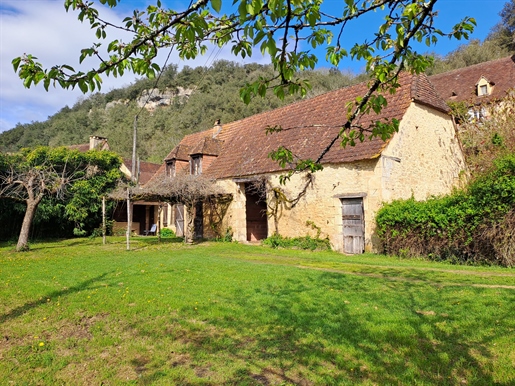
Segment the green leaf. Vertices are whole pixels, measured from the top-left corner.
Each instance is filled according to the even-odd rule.
[[[51,80],[49,77],[46,77],[43,84],[46,91],[48,91]]]
[[[21,57],[17,57],[12,60],[12,64],[15,72],[17,72],[18,69],[21,62]]]
[[[216,12],[219,13],[221,9],[222,4],[222,0],[211,0],[211,5]]]
[[[84,94],[88,92],[88,85],[84,79],[80,79],[78,82],[78,85],[80,89]]]
[[[23,82],[24,86],[24,87],[29,88],[30,88],[31,85],[33,81],[33,77],[31,76],[29,76],[25,78]]]

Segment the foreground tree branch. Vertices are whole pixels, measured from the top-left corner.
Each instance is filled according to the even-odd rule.
[[[414,51],[410,43],[414,41],[432,45],[441,37],[467,38],[475,24],[475,20],[467,17],[446,33],[433,27],[436,13],[432,9],[438,0],[345,0],[338,6],[325,0],[235,1],[232,6],[222,4],[222,0],[200,0],[181,10],[164,8],[159,0],[144,11],[135,11],[124,19],[121,25],[105,20],[100,13],[102,4],[114,7],[122,0],[99,0],[100,4],[93,1],[64,0],[65,10],[76,12],[80,22],[87,23],[96,33],[97,41],[80,51],[80,62],[89,57],[97,58],[99,64],[88,72],[77,71],[68,64],[59,64],[45,69],[32,54],[26,54],[13,60],[13,66],[27,88],[42,81],[46,90],[51,85],[67,88],[78,87],[85,92],[101,88],[102,76],[117,76],[129,71],[152,78],[161,68],[154,60],[160,49],[173,47],[183,59],[192,59],[205,52],[209,43],[230,47],[234,55],[244,58],[253,54],[255,48],[268,57],[279,75],[271,79],[262,79],[242,90],[241,98],[247,103],[252,96],[265,94],[270,87],[278,97],[284,97],[285,93],[306,92],[307,84],[295,77],[299,69],[314,68],[318,61],[314,49],[324,49],[328,63],[337,66],[342,59],[365,60],[367,69],[373,73],[375,79],[382,83],[386,82],[385,69],[402,62],[406,68],[418,72],[423,71],[431,61]],[[384,14],[384,21],[364,33],[364,38],[343,39],[347,27],[372,12]],[[128,41],[108,40],[108,34],[114,30],[122,30],[128,33]]]

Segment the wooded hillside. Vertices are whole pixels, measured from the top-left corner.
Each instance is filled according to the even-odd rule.
[[[299,95],[281,100],[269,93],[266,98],[256,98],[247,105],[240,100],[239,91],[245,84],[273,73],[272,66],[255,64],[240,65],[229,61],[217,61],[210,67],[193,68],[186,66],[179,71],[176,65],[167,66],[159,80],[141,79],[126,87],[112,90],[106,93],[96,93],[88,97],[79,99],[72,107],[66,106],[46,121],[18,125],[13,129],[0,134],[0,152],[13,152],[25,147],[69,145],[87,143],[90,135],[107,136],[111,149],[124,157],[130,157],[132,153],[132,134],[134,117],[138,114],[138,155],[141,160],[159,163],[184,135],[210,128],[216,120],[220,119],[222,123],[240,119],[299,100]],[[444,57],[436,56],[433,67],[429,69],[428,75],[440,73],[507,56],[513,52],[511,47],[500,44],[494,36],[484,41],[472,40]],[[312,87],[306,98],[366,80],[366,74],[343,73],[335,68],[313,71],[303,71],[298,77],[309,81]]]

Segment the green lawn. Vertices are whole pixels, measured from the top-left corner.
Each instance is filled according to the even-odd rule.
[[[15,253],[12,246],[0,245],[0,385],[117,385],[122,384],[205,385],[515,385],[515,269],[452,266],[419,260],[403,260],[376,255],[347,256],[330,252],[304,252],[225,243],[206,243],[190,246],[169,239],[158,245],[155,237],[133,239],[131,251],[126,251],[123,238],[111,238],[105,247],[100,240],[77,239],[51,243],[32,244],[30,253]]]

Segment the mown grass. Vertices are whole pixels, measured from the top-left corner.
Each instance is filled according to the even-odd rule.
[[[126,251],[123,239],[113,237],[105,247],[97,240],[78,239],[32,245],[29,253],[15,253],[9,245],[0,246],[0,384],[11,385],[117,385],[121,384],[204,385],[510,385],[515,384],[515,270],[495,268],[459,267],[416,260],[403,260],[375,255],[347,256],[330,252],[304,252],[225,243],[206,243],[190,246],[171,239],[158,244],[154,237],[133,239],[131,251]]]

